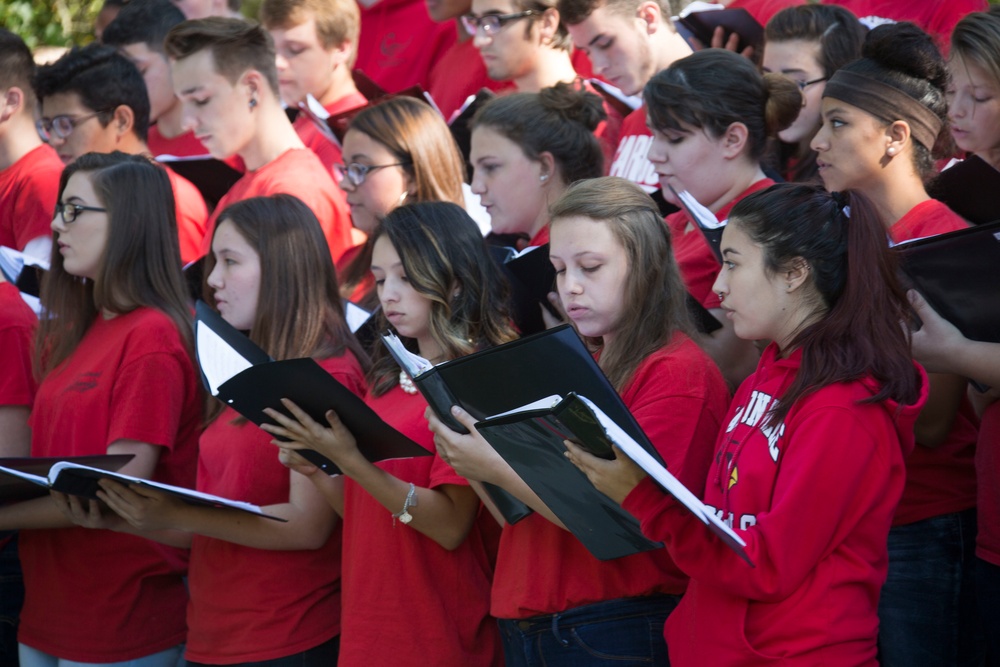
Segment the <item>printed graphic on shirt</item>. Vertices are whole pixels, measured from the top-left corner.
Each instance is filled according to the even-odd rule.
[[[649,194],[659,189],[659,182],[652,163],[646,158],[653,137],[646,135],[630,135],[622,138],[615,153],[609,175],[621,177],[638,184]]]
[[[756,515],[752,514],[746,514],[740,515],[738,522],[734,513],[730,512],[727,513],[722,510],[706,504],[706,508],[715,514],[717,518],[726,524],[729,528],[734,529],[745,530],[756,524]]]
[[[755,390],[751,394],[748,404],[739,408],[727,428],[727,433],[732,432],[738,424],[744,424],[752,428],[758,426],[764,420],[765,416],[778,407],[779,401],[766,393]],[[773,461],[777,462],[780,451],[777,444],[778,440],[783,436],[785,429],[783,422],[776,425],[761,425],[761,431],[767,440],[769,453]]]
[[[100,372],[88,372],[80,374],[76,381],[67,387],[63,393],[71,392],[82,393],[95,388],[102,373]]]

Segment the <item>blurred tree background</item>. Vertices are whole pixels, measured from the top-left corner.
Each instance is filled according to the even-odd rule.
[[[86,44],[93,40],[93,27],[95,19],[103,4],[103,0],[0,0],[0,25],[20,35],[32,49],[42,46],[65,46]],[[260,0],[243,0],[243,13],[248,16],[256,16]],[[911,0],[915,2],[946,2],[950,0]],[[999,4],[1000,0],[989,0],[989,5]]]
[[[34,49],[40,46],[58,46],[83,45],[93,40],[93,24],[105,0],[0,0],[0,25],[21,36],[30,48]],[[254,17],[261,0],[244,0],[243,13]]]
[[[92,28],[95,19],[103,4],[103,0],[0,0],[0,25],[20,35],[31,49],[44,45],[67,46],[74,43],[87,43],[93,39]]]

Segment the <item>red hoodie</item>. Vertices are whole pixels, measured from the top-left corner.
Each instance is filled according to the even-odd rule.
[[[887,537],[905,480],[904,458],[913,448],[913,425],[927,392],[923,370],[921,396],[915,405],[901,406],[892,401],[858,405],[873,394],[874,382],[870,379],[827,386],[798,400],[781,424],[767,428],[764,416],[793,381],[801,364],[801,349],[783,360],[772,343],[763,354],[756,372],[743,383],[731,404],[727,429],[720,434],[704,500],[746,540],[746,553],[756,566],[752,568],[647,478],[627,498],[623,506],[638,518],[646,535],[665,542],[676,564],[692,578],[679,607],[669,617],[665,631],[672,666],[692,665],[876,665],[877,603],[888,568]]]

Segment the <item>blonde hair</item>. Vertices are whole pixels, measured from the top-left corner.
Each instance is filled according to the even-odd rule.
[[[604,177],[576,182],[550,207],[551,227],[556,228],[562,219],[580,217],[606,224],[626,253],[628,268],[624,286],[625,302],[620,320],[614,324],[616,334],[612,343],[604,346],[602,339],[592,338],[586,340],[591,346],[603,348],[599,363],[614,387],[620,392],[646,357],[669,343],[678,331],[690,334],[692,329],[686,305],[687,293],[674,258],[670,236],[655,202],[636,184],[620,177]]]
[[[341,46],[345,42],[351,42],[353,49],[347,65],[352,66],[356,60],[360,27],[360,13],[356,0],[264,0],[260,7],[259,18],[263,26],[269,30],[276,29],[287,29],[305,22],[311,17],[315,19],[317,35],[324,48],[329,49]]]

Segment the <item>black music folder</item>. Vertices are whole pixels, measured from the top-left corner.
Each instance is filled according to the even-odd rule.
[[[552,396],[517,410],[479,422],[477,429],[549,508],[597,559],[608,560],[663,546],[643,536],[637,520],[593,486],[582,472],[566,459],[564,441],[571,440],[600,458],[614,459],[612,444],[616,445],[722,540],[752,565],[744,552],[745,542],[669,472],[652,449],[632,438],[597,406],[584,396],[571,393],[567,397]]]
[[[894,248],[900,257],[902,268],[912,285],[940,315],[952,323],[969,339],[988,342],[1000,342],[1000,273],[1000,221],[898,244]]]
[[[370,461],[427,456],[431,453],[386,423],[361,399],[337,381],[313,359],[274,360],[203,302],[196,303],[196,350],[203,381],[208,391],[255,424],[274,423],[262,411],[269,407],[291,417],[290,413],[281,403],[282,398],[289,398],[318,423],[326,425],[325,413],[332,408],[356,438],[359,450]],[[299,450],[302,456],[328,474],[337,474],[341,471],[331,460],[312,450]]]
[[[55,488],[48,478],[51,470],[57,463],[67,462],[89,466],[111,471],[118,470],[133,458],[132,454],[106,455],[55,457],[16,457],[0,458],[0,502],[5,503],[19,502],[48,495],[50,488],[63,492],[63,488]],[[90,498],[96,498],[97,487],[96,482],[85,493],[72,495],[83,495]]]
[[[548,258],[548,243],[540,246],[530,246],[520,251],[508,246],[487,245],[489,252],[496,260],[507,278],[510,289],[511,316],[518,331],[523,335],[535,334],[545,330],[545,324],[539,307],[544,307],[558,319],[561,317],[548,300],[547,294],[555,290],[555,270]]]
[[[692,12],[677,20],[681,27],[701,43],[702,48],[709,48],[716,28],[721,26],[725,31],[727,40],[730,33],[736,32],[739,36],[739,42],[737,48],[737,53],[741,53],[746,47],[753,46],[758,53],[764,38],[764,28],[746,9],[740,8]]]
[[[622,404],[619,396],[573,328],[567,324],[546,331],[434,366],[406,350],[395,336],[382,336],[399,365],[406,370],[439,419],[453,430],[462,434],[468,431],[450,413],[451,406],[458,405],[478,421],[547,397],[575,392],[588,396],[638,441],[647,444],[654,456],[659,457],[631,414]],[[490,494],[509,523],[514,523],[530,513],[531,509],[500,488],[490,487]]]
[[[241,172],[222,161],[208,155],[193,157],[179,157],[165,155],[157,157],[157,161],[191,182],[199,191],[210,210],[214,210],[219,202],[239,179],[243,176]]]
[[[979,157],[973,155],[941,172],[928,186],[928,193],[968,221],[976,225],[988,223],[1000,219],[1000,202],[995,194],[1000,190],[1000,171]]]

